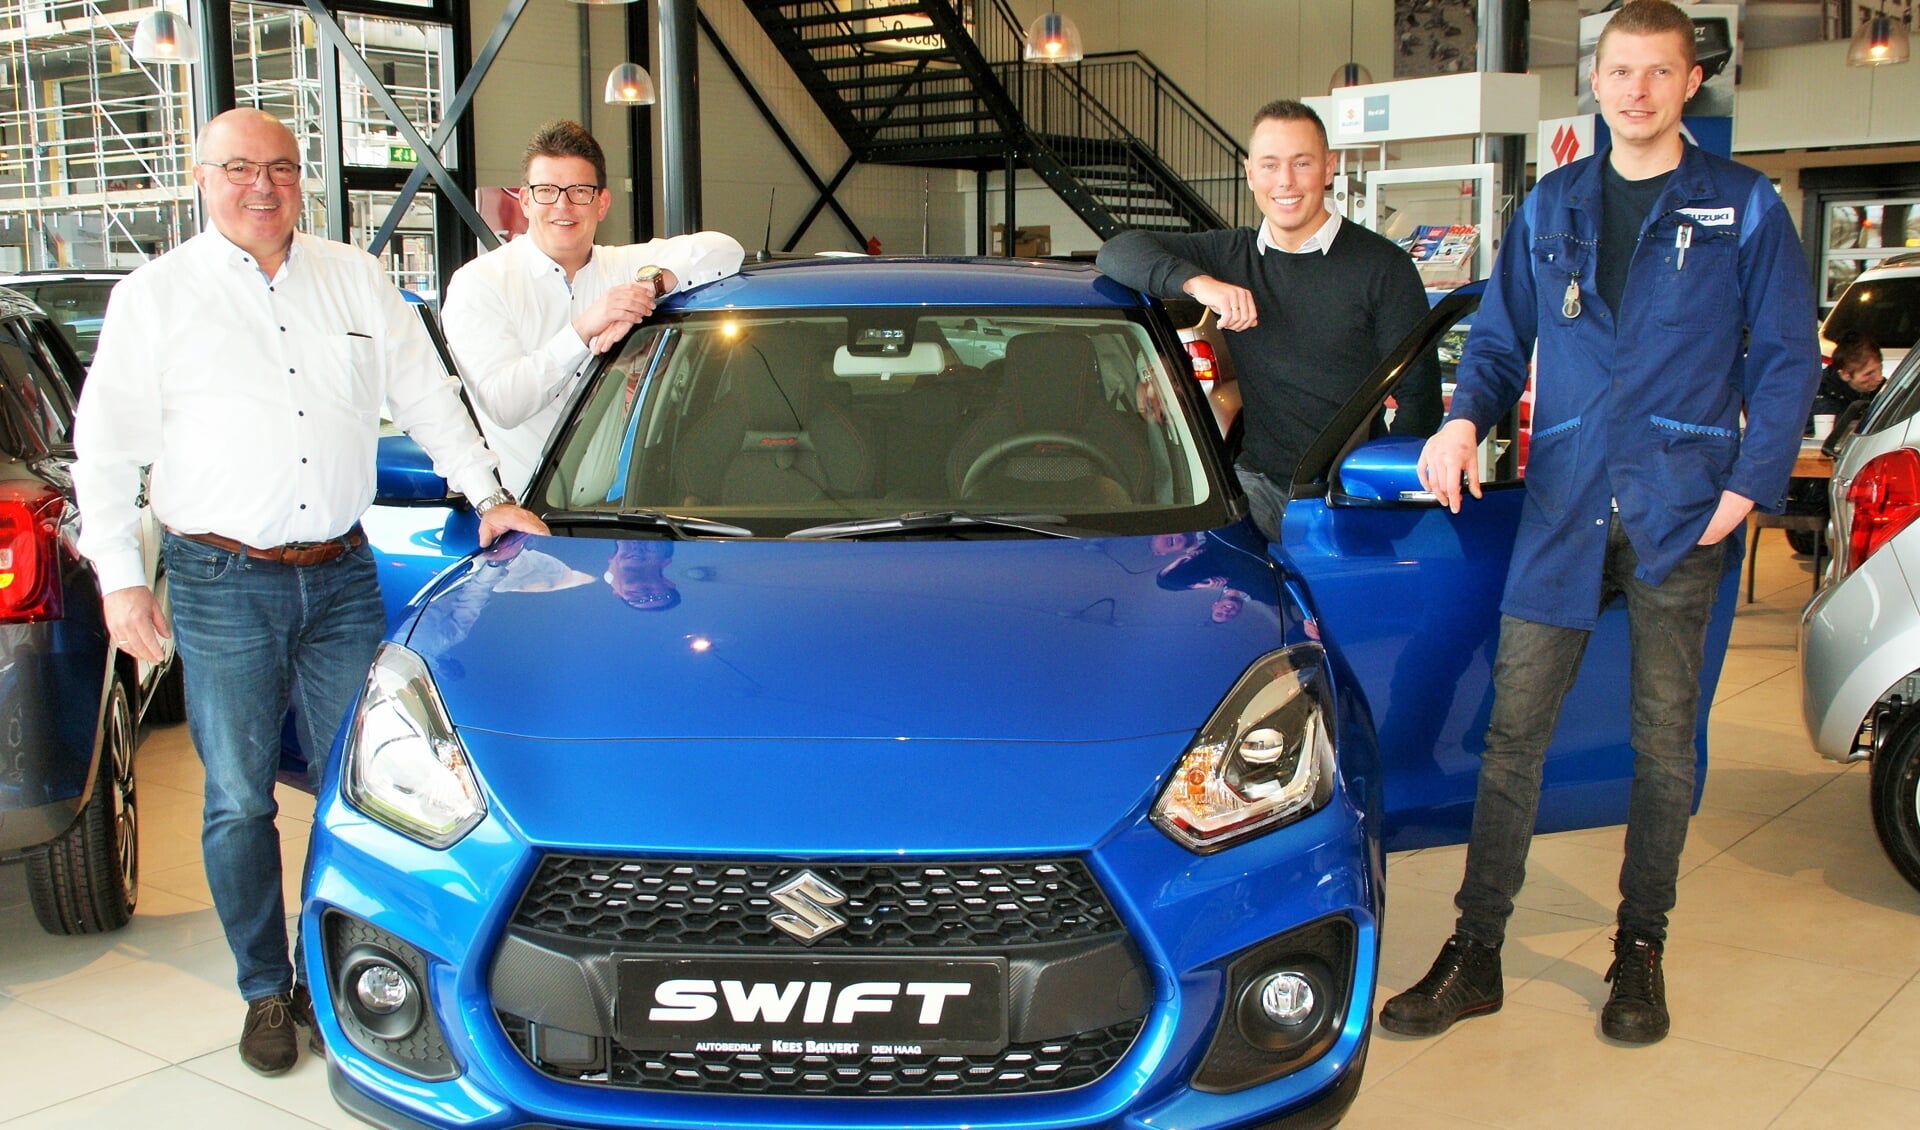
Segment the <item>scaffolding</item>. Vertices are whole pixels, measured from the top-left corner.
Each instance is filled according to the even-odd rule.
[[[141,64],[130,53],[135,24],[158,6],[151,0],[0,0],[0,271],[43,268],[131,267],[169,249],[200,229],[192,173],[196,120],[189,74],[184,68]],[[368,90],[344,69],[339,81],[340,153],[329,152],[322,53],[316,27],[305,7],[254,0],[231,2],[236,104],[264,109],[287,124],[300,143],[306,204],[301,229],[325,233],[329,162],[364,168],[410,167],[415,161]],[[417,129],[429,137],[438,126],[452,82],[450,30],[441,25],[342,13],[340,25]],[[411,208],[385,260],[396,282],[433,297],[433,208]],[[377,227],[394,194],[348,191],[349,225],[356,237]]]
[[[192,182],[192,98],[188,84],[176,68],[150,67],[131,58],[133,27],[152,5],[105,1],[0,0],[0,268],[129,266],[171,246],[194,229]]]

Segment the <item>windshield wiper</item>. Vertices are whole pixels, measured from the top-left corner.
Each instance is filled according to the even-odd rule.
[[[542,517],[550,526],[567,525],[601,525],[621,527],[666,529],[678,540],[690,540],[699,536],[736,537],[752,537],[752,531],[745,527],[694,516],[672,514],[653,509],[629,508],[614,511],[580,510],[563,510],[546,513]]]
[[[1074,538],[1076,533],[1054,528],[1067,521],[1060,515],[1032,513],[973,513],[961,511],[932,511],[928,512],[911,512],[892,517],[852,520],[823,524],[797,530],[785,535],[790,539],[825,539],[863,536],[873,534],[909,533],[969,527],[988,527],[1019,530],[1050,537]]]

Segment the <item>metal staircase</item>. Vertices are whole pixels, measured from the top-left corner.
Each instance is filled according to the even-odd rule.
[[[1185,232],[1250,223],[1251,203],[1242,187],[1243,149],[1161,72],[1137,52],[1090,56],[1082,63],[1064,66],[1021,62],[1022,29],[1004,0],[905,0],[849,9],[846,0],[743,0],[860,162],[990,170],[1031,167],[1102,239],[1132,227]]]

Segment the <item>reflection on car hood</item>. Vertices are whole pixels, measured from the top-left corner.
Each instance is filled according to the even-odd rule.
[[[962,852],[1006,848],[1009,806],[1045,804],[1024,850],[1073,851],[1097,841],[1142,804],[1246,665],[1283,639],[1273,574],[1263,558],[1208,537],[826,543],[616,541],[582,538],[527,538],[509,561],[479,564],[427,604],[408,640],[424,657],[499,812],[532,841],[556,848],[840,854],[892,849]]]
[[[1146,538],[813,543],[525,538],[480,559],[428,600],[406,640],[426,660],[456,727],[549,739],[933,739],[1095,743],[1196,729],[1251,659],[1281,645],[1274,575],[1264,558],[1203,534]]]

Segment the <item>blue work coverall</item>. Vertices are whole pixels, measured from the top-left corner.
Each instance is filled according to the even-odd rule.
[[[1606,150],[1551,173],[1537,185],[1508,229],[1497,266],[1464,350],[1448,419],[1470,419],[1482,438],[1522,395],[1535,345],[1538,355],[1525,500],[1501,607],[1509,616],[1568,628],[1591,629],[1597,618],[1609,519],[1614,503],[1638,559],[1637,578],[1658,585],[1699,540],[1726,489],[1751,499],[1762,512],[1780,511],[1820,369],[1809,274],[1785,206],[1763,175],[1689,145],[1645,223],[1629,269],[1619,312],[1606,308],[1595,287]]]

